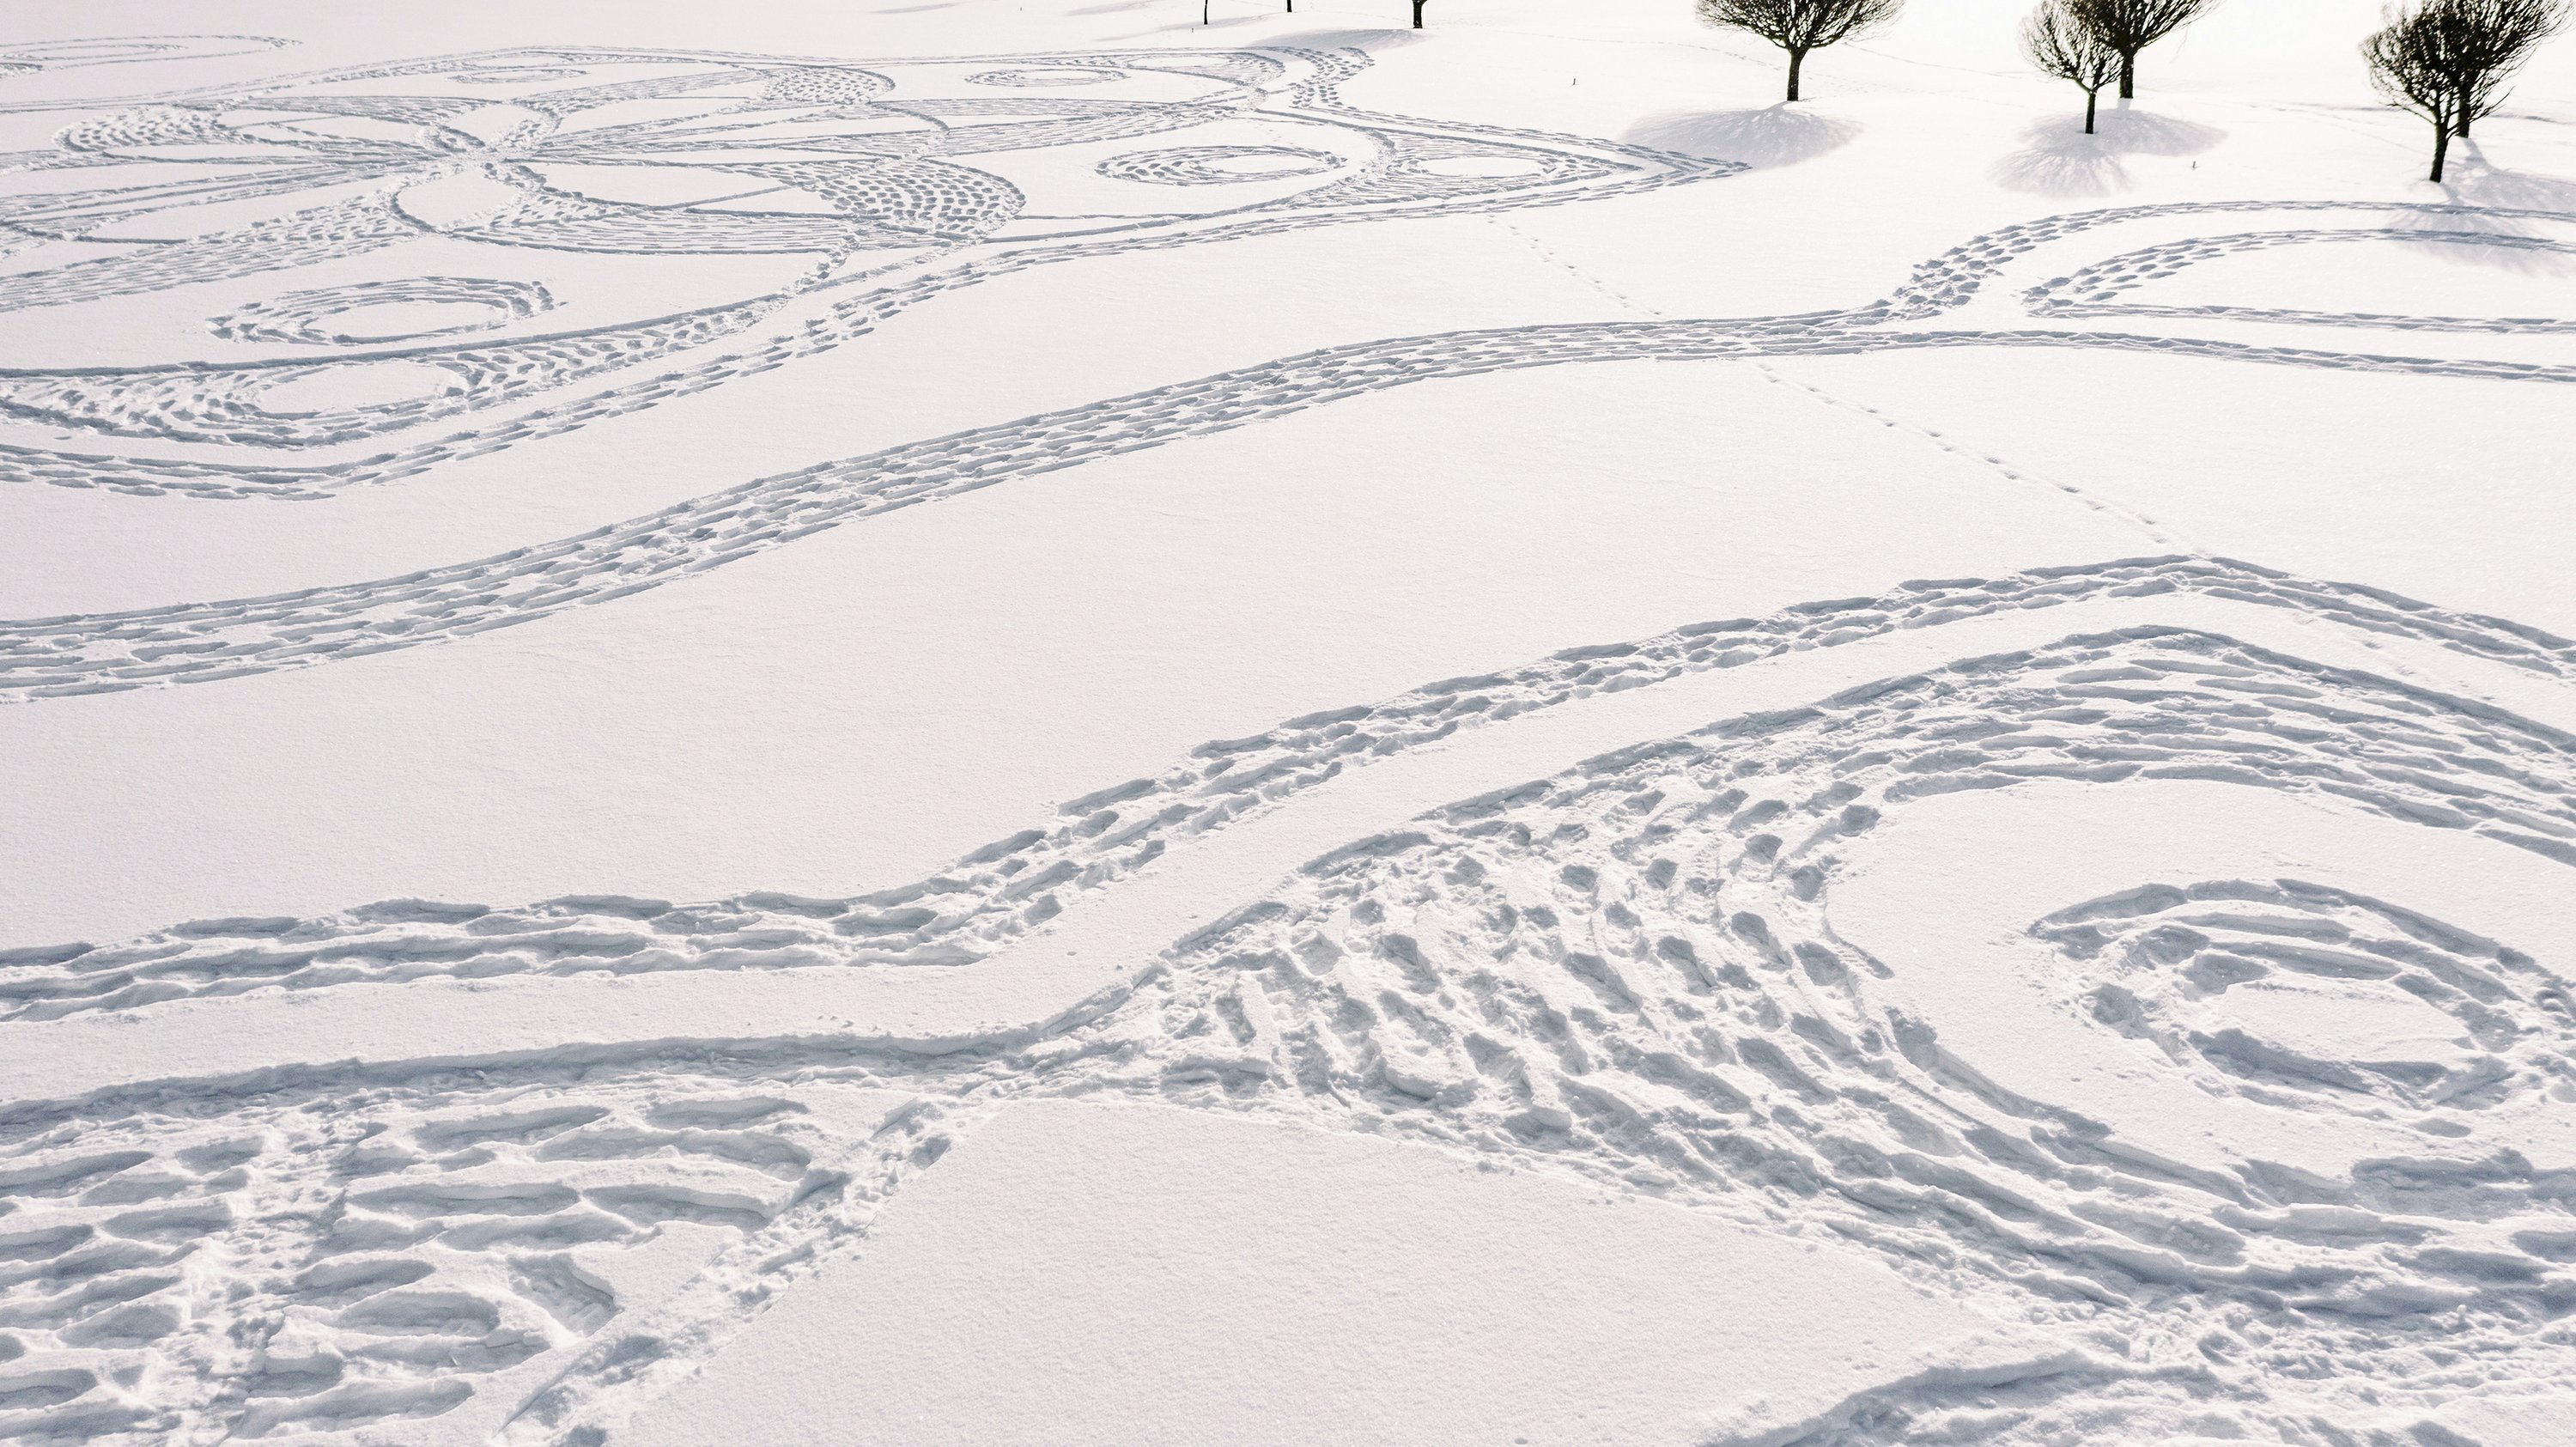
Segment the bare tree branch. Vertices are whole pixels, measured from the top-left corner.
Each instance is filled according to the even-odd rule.
[[[2408,12],[2398,12],[2385,27],[2366,38],[2361,47],[2375,87],[2392,103],[2428,119],[2434,125],[2435,139],[2429,179],[2438,183],[2443,177],[2449,140],[2462,121],[2463,101],[2459,45],[2464,33],[2441,0]]]
[[[2537,45],[2561,28],[2568,18],[2568,0],[2456,0],[2448,7],[2463,12],[2453,24],[2460,36],[2459,65],[2463,102],[2454,133],[2463,137],[2470,135],[2472,121],[2493,112],[2503,98],[2505,84]]]
[[[2423,0],[2412,8],[2391,10],[2387,24],[2362,44],[2374,84],[2389,101],[2432,122],[2436,135],[2429,180],[2442,181],[2450,138],[2469,135],[2473,120],[2492,113],[2503,99],[2506,83],[2535,47],[2566,21],[2568,0]]]
[[[2046,0],[2023,21],[2022,42],[2026,57],[2043,73],[2075,83],[2086,93],[2085,132],[2094,133],[2098,92],[2120,76],[2124,58],[2080,14],[2077,0]]]
[[[1699,17],[1710,25],[1747,31],[1785,50],[1789,57],[1786,100],[1800,100],[1800,73],[1804,58],[1811,50],[1831,45],[1880,27],[1896,18],[1904,0],[1696,0]]]
[[[2120,57],[2119,95],[2123,100],[2135,97],[2135,60],[2139,52],[2202,14],[2213,0],[2076,0],[2070,8],[2078,19]]]

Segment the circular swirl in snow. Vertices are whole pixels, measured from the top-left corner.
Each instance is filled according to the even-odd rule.
[[[300,291],[249,304],[208,322],[215,334],[230,340],[343,346],[385,343],[494,329],[551,309],[557,303],[540,283],[496,278],[418,277]]]
[[[2117,316],[2236,320],[2301,325],[2348,326],[2422,331],[2544,334],[2576,331],[2576,320],[2538,316],[2465,316],[2163,301],[2133,297],[2132,293],[2205,264],[2235,256],[2295,246],[2370,243],[2463,250],[2535,258],[2550,265],[2576,253],[2576,242],[2554,237],[2490,231],[2451,231],[2419,227],[2339,228],[2317,227],[2185,238],[2127,251],[2026,289],[2022,299],[2035,315],[2050,317]]]
[[[1187,147],[1121,154],[1099,163],[1097,173],[1107,178],[1164,185],[1214,185],[1318,175],[1341,168],[1342,159],[1328,152],[1293,147],[1236,145]]]
[[[2073,906],[2036,922],[2032,931],[2067,954],[2092,1018],[2125,1035],[2153,1042],[2207,1090],[2285,1104],[2485,1107],[2551,1084],[2572,1023],[2565,989],[2523,953],[2387,903],[2333,888],[2286,879],[2153,885]]]
[[[461,388],[460,378],[446,368],[419,362],[393,360],[340,363],[293,371],[249,397],[250,405],[266,413],[290,415],[330,414],[420,403]]]
[[[559,81],[581,78],[589,74],[587,70],[565,67],[541,66],[491,67],[454,71],[447,77],[464,84],[495,85]]]
[[[1030,69],[1013,69],[982,72],[967,77],[969,84],[1010,88],[1038,88],[1084,86],[1108,83],[1123,78],[1119,70],[1081,67],[1045,67]]]

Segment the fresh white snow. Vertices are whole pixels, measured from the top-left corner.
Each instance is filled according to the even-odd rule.
[[[2380,19],[2370,0],[2229,0],[2140,59],[2141,94],[2080,134],[2081,95],[2019,60],[2019,0],[1916,0],[1892,29],[1809,57],[1806,101],[1778,105],[1779,54],[1667,0],[1432,0],[1416,33],[1404,0],[1194,1],[343,6],[290,0],[114,0],[0,12],[0,1441],[120,1444],[1491,1443],[2514,1446],[2576,1437],[2576,599],[2576,36],[2553,42],[2431,185],[2424,123],[2379,104],[2353,47]]]

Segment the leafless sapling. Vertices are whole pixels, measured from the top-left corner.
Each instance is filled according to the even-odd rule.
[[[1698,15],[1712,26],[1744,30],[1785,50],[1789,58],[1786,101],[1799,101],[1802,62],[1810,51],[1859,35],[1891,21],[1901,11],[1903,0],[1697,0]]]
[[[2516,0],[2422,0],[2410,8],[2392,9],[2386,25],[2363,42],[2362,51],[2375,85],[2390,102],[2432,122],[2436,132],[2429,180],[2442,181],[2450,138],[2468,134],[2473,120],[2493,112],[2503,99],[2506,82],[2534,47],[2565,19],[2564,0],[2546,0],[2535,6]]]
[[[2503,98],[2505,83],[2537,46],[2565,24],[2569,13],[2567,0],[2460,0],[2458,8],[2465,12],[2461,24],[2460,58],[2463,99],[2454,134],[2469,137],[2473,120],[2491,113]]]
[[[2023,21],[2022,42],[2027,57],[2043,73],[2072,82],[2082,89],[2086,98],[2084,133],[2094,134],[2098,92],[2118,78],[2123,59],[2094,28],[2085,23],[2077,8],[2081,0],[2046,0]]]
[[[2463,81],[2466,33],[2454,0],[2429,0],[2414,9],[2393,12],[2387,24],[2364,41],[2361,48],[2374,84],[2391,103],[2419,114],[2433,124],[2435,135],[2429,180],[2442,181],[2449,141],[2462,124],[2467,97]]]
[[[2071,7],[2075,16],[2119,57],[2119,98],[2135,98],[2135,59],[2141,50],[2167,36],[2205,11],[2212,0],[2075,0]]]

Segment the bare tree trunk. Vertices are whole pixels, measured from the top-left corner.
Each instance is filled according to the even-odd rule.
[[[1805,53],[1805,49],[1790,49],[1786,91],[1786,101],[1795,102],[1800,99],[1800,72]]]
[[[2084,134],[2095,134],[2096,109],[2098,96],[2098,90],[2087,90],[2087,102],[2084,127]]]
[[[1423,11],[1426,0],[1412,0],[1412,28],[1419,29],[1424,28],[1423,21]]]
[[[2118,95],[2121,100],[2134,99],[2135,50],[2130,50],[2122,53]]]
[[[2437,183],[2443,180],[2444,168],[2448,144],[2453,129],[2448,118],[2436,118],[2434,122],[2436,137],[2429,179]]]

